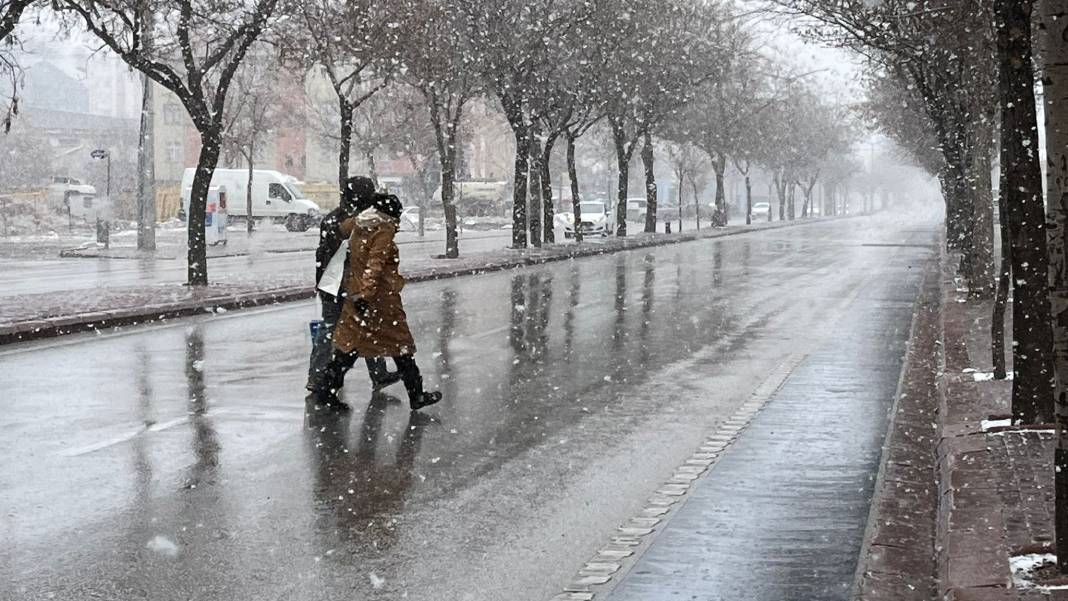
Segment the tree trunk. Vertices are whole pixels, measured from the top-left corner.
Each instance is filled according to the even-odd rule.
[[[145,75],[141,76],[143,92],[138,153],[138,225],[137,248],[143,250],[156,250],[155,236],[156,210],[154,158],[154,106],[153,101],[154,83]]]
[[[530,138],[530,160],[529,169],[530,173],[528,203],[528,219],[530,243],[534,246],[540,248],[543,240],[542,227],[542,218],[543,212],[541,194],[541,176],[542,142],[540,138],[540,131],[532,127]]]
[[[1045,423],[1053,418],[1054,371],[1050,300],[1058,296],[1049,290],[1065,290],[1063,261],[1055,266],[1052,280],[1048,279],[1050,258],[1045,228],[1040,166],[1038,160],[1037,118],[1033,91],[1034,79],[1031,42],[1031,0],[995,0],[995,17],[1002,23],[997,29],[999,63],[999,88],[1002,111],[1001,133],[1003,146],[1008,150],[1005,208],[1011,240],[1011,262],[1013,287],[1013,359],[1014,373],[1012,401],[1014,420],[1023,423]],[[1068,321],[1058,314],[1058,339],[1063,343],[1061,357],[1068,358]],[[1053,129],[1056,142],[1049,144],[1051,165],[1055,157],[1064,157],[1063,137],[1057,135],[1047,119],[1047,127]],[[1054,224],[1062,203],[1052,201]],[[1054,227],[1054,237],[1061,237],[1065,230]]]
[[[711,162],[714,172],[716,185],[715,200],[715,211],[712,225],[719,227],[726,226],[728,222],[725,194],[725,175],[726,159],[721,153],[715,153]]]
[[[776,194],[778,198],[778,207],[779,221],[785,221],[787,198],[787,186],[785,173],[781,172],[775,175],[775,180]],[[769,221],[771,220],[769,211]]]
[[[684,187],[685,181],[685,171],[680,170],[677,171],[678,179],[678,192],[677,196],[678,210],[678,232],[682,232],[683,226]]]
[[[795,204],[796,196],[796,183],[792,181],[787,184],[787,216],[790,221],[796,220],[796,208]]]
[[[567,143],[567,157],[566,157],[572,200],[573,226],[576,243],[582,243],[582,233],[579,226],[581,211],[579,186],[577,178],[577,169],[575,155],[575,147],[576,137],[569,132],[566,133]]]
[[[627,235],[626,215],[629,178],[629,165],[630,155],[627,142],[621,128],[613,126],[613,139],[616,152],[618,177],[617,182],[616,231],[616,235],[622,237]]]
[[[368,176],[372,181],[375,188],[379,189],[380,187],[377,174],[377,168],[373,149],[364,149],[364,156],[368,166]]]
[[[696,179],[696,174],[691,172],[690,181],[695,204],[695,212],[696,228],[699,232],[700,228],[701,219],[700,212],[700,195]]]
[[[655,177],[654,152],[653,144],[651,136],[649,132],[644,132],[644,144],[642,150],[642,161],[645,174],[645,180],[647,207],[645,219],[644,230],[647,233],[655,233],[657,220],[657,189]]]
[[[191,189],[188,220],[187,281],[190,286],[206,286],[208,282],[208,270],[206,252],[205,228],[206,202],[212,177],[220,155],[221,143],[221,128],[217,126],[200,132],[202,145]]]
[[[775,195],[775,191],[776,187],[774,182],[775,180],[774,175],[768,185],[768,190],[769,194],[768,196],[769,208],[767,218],[767,220],[769,223],[773,221],[773,215],[774,213],[772,209],[771,204],[772,199]],[[780,206],[781,204],[781,198],[780,200]]]
[[[527,247],[527,193],[530,144],[527,128],[521,124],[514,122],[512,124],[516,147],[514,162],[513,193],[513,202],[512,215],[513,219],[512,238],[512,248],[521,249]]]
[[[353,106],[344,96],[339,94],[340,130],[340,138],[338,163],[339,207],[341,202],[349,173],[349,166],[351,154],[351,143],[353,132]]]
[[[972,281],[968,284],[972,294],[977,298],[988,299],[993,296],[994,286],[994,272],[993,203],[991,174],[993,166],[992,141],[994,132],[992,127],[979,126],[980,134],[970,178],[973,182],[975,202],[971,244],[973,257],[973,265]],[[994,115],[990,115],[990,122],[993,123]]]
[[[552,191],[550,167],[551,154],[559,133],[554,133],[547,136],[542,149],[540,161],[540,172],[539,177],[542,206],[542,218],[544,243],[549,244],[555,243],[554,221],[555,217],[555,206]]]
[[[1039,37],[1043,47],[1045,119],[1045,137],[1047,156],[1047,211],[1049,266],[1048,298],[1052,315],[1053,359],[1055,370],[1055,417],[1057,445],[1054,458],[1055,484],[1055,526],[1058,567],[1062,574],[1068,572],[1068,504],[1068,255],[1068,138],[1068,45],[1065,41],[1068,30],[1068,19],[1062,2],[1042,0],[1040,4]],[[1015,9],[1024,13],[1030,5],[1029,1]]]
[[[812,216],[813,212],[813,194],[817,179],[813,178],[809,182],[804,188],[803,191],[804,197],[802,211],[802,218],[807,218]]]
[[[744,173],[744,177],[746,196],[746,224],[748,225],[752,224],[752,190],[751,181],[748,168]]]
[[[441,197],[445,219],[446,241],[445,257],[451,259],[458,258],[457,213],[455,202],[455,145],[450,142],[449,149],[441,161],[442,172],[441,177],[442,186],[441,191]]]
[[[254,228],[253,203],[252,193],[253,189],[254,167],[253,157],[254,149],[251,145],[247,156],[246,154],[247,167],[248,175],[246,189],[246,232],[248,236],[252,235]]]
[[[995,379],[1002,380],[1006,379],[1005,341],[1005,318],[1011,274],[1011,253],[1010,238],[1005,211],[1005,203],[1004,199],[1007,182],[1004,169],[1001,173],[999,211],[999,230],[1001,242],[1001,259],[991,323],[992,353],[992,362]],[[1002,165],[1007,164],[1003,158]],[[1004,148],[1001,155],[1005,156]]]

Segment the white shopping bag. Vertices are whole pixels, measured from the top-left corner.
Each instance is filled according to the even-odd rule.
[[[335,297],[339,295],[340,289],[344,275],[345,264],[349,248],[349,240],[347,239],[342,241],[341,245],[329,261],[317,286],[318,289]]]

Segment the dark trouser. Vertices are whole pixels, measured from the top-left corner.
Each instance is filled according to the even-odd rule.
[[[333,354],[333,333],[341,313],[342,303],[325,298],[321,301],[323,322],[312,342],[312,347],[308,379],[308,388],[315,390],[322,389],[328,385],[334,388],[339,389],[346,373],[354,363],[350,363],[346,369],[338,374],[334,374],[336,385],[329,383],[324,379]],[[380,358],[367,358],[366,361],[370,378],[374,382],[380,382],[388,371],[384,360]]]
[[[411,400],[418,400],[423,394],[423,383],[420,371],[412,355],[403,355],[392,357],[395,364]],[[332,382],[331,392],[335,392],[342,387],[345,374],[355,363],[359,356],[356,352],[345,353],[335,349],[323,375],[324,382]],[[369,360],[369,370],[375,379],[375,370],[370,367]],[[376,360],[382,364],[383,371],[385,368],[384,359]]]

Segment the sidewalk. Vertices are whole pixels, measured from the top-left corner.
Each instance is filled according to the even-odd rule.
[[[48,293],[5,296],[0,307],[0,345],[116,326],[151,322],[201,313],[209,313],[311,298],[315,292],[309,282],[299,274],[283,275],[266,278],[233,277],[217,281],[199,291],[180,284],[105,287],[68,293]],[[468,275],[648,247],[817,223],[822,220],[798,220],[692,231],[681,234],[638,234],[622,239],[610,238],[580,245],[568,243],[547,246],[541,249],[514,250],[510,249],[468,254],[454,260],[427,258],[402,260],[401,269],[410,282],[416,282]]]
[[[57,254],[65,258],[108,259],[128,259],[185,260],[187,251],[187,234],[185,228],[161,227],[156,230],[156,248],[153,252],[136,249],[136,231],[125,231],[113,234],[108,248],[91,240],[64,248]],[[206,247],[208,258],[236,257],[267,253],[288,253],[313,252],[318,245],[319,232],[317,227],[301,232],[289,232],[279,225],[258,228],[251,238],[238,225],[228,228],[227,244]],[[406,230],[398,233],[397,242],[402,248],[407,244],[440,241],[444,246],[444,230],[428,230],[422,239],[414,232]],[[461,231],[461,242],[490,238],[503,238],[511,233],[497,230],[472,230]]]
[[[952,255],[944,261],[940,284],[942,298],[941,347],[938,369],[929,386],[914,388],[921,394],[902,397],[895,430],[908,423],[913,433],[888,449],[886,461],[889,473],[905,465],[915,468],[912,478],[887,478],[881,483],[874,530],[857,599],[937,599],[952,601],[1068,599],[1068,591],[1036,585],[1032,569],[1052,560],[1054,491],[1052,462],[1054,445],[1052,429],[1009,426],[1011,381],[993,381],[989,331],[992,301],[973,301],[955,286]],[[934,587],[935,595],[908,594],[905,584],[921,588]],[[936,484],[936,497],[927,490]],[[933,428],[935,436],[922,435]]]

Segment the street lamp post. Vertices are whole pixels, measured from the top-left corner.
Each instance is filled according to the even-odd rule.
[[[106,207],[110,209],[111,200],[110,195],[111,159],[109,150],[97,149],[91,152],[91,157],[95,159],[101,159],[106,160]],[[109,249],[109,219],[102,220],[100,214],[100,206],[98,203],[96,213],[97,241],[104,243],[105,249]]]

